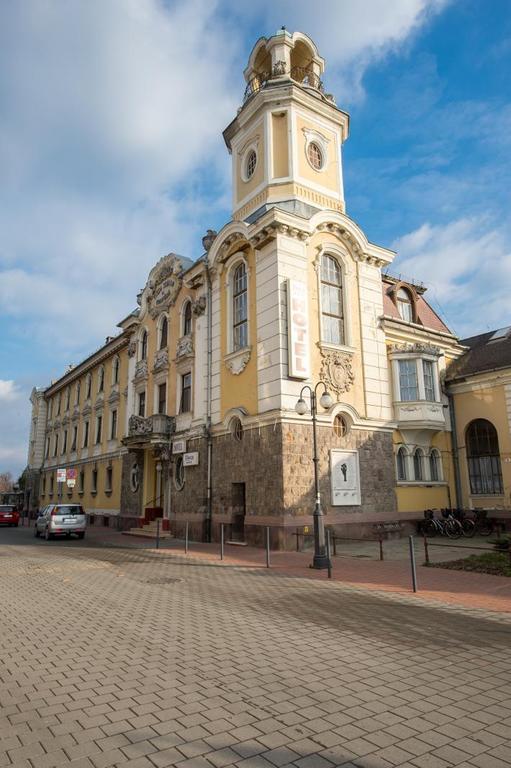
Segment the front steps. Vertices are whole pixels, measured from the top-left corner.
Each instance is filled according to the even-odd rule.
[[[145,524],[141,527],[135,527],[123,532],[126,535],[136,536],[140,537],[156,539],[157,531],[157,521],[155,520]],[[160,518],[160,529],[159,536],[160,540],[172,538],[172,534],[168,531],[164,531],[162,528],[162,521]]]

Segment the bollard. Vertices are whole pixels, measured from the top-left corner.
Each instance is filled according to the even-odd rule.
[[[336,537],[334,533],[333,540],[333,555],[335,556],[337,555],[336,544]]]
[[[297,528],[296,535],[296,551],[298,552],[300,551],[299,542],[300,533]]]
[[[220,551],[220,559],[223,560],[224,558],[224,525],[222,522],[221,526],[221,530]]]
[[[409,538],[410,560],[412,576],[412,582],[413,592],[416,593],[417,591],[417,580],[416,571],[415,556],[414,543],[414,539],[413,535],[410,535]]]
[[[189,523],[190,522],[186,521],[185,526],[185,554],[188,554],[188,550],[189,532]]]
[[[328,565],[328,578],[331,579],[332,577],[332,568],[331,557],[330,536],[330,532],[328,529],[326,532],[326,550]]]
[[[423,535],[424,546],[425,556],[425,564],[428,565],[430,564],[429,555],[429,550],[428,546],[427,537],[425,533]]]
[[[156,548],[159,549],[160,545],[160,518],[157,518],[156,523],[157,521],[156,532]]]
[[[383,539],[381,533],[379,536],[379,557],[380,561],[383,561],[384,559],[383,548]]]
[[[266,528],[266,567],[270,569],[270,528],[268,525]]]

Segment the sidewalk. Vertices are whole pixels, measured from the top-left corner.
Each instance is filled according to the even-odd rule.
[[[419,600],[429,600],[450,605],[511,614],[511,578],[422,566],[424,560],[422,542],[418,538],[416,545],[418,591],[415,596]],[[385,562],[378,561],[378,544],[373,542],[354,543],[338,546],[338,555],[333,560],[332,579],[353,587],[404,595],[413,595],[407,539],[385,543]],[[184,541],[174,539],[162,541],[160,550],[156,550],[154,541],[125,535],[109,529],[91,527],[87,533],[90,545],[113,546],[143,549],[192,561],[208,562],[221,567],[234,566],[266,569],[266,554],[264,549],[236,546],[225,544],[224,561],[220,561],[220,547],[218,543],[209,544],[190,542],[188,555],[184,555]],[[271,569],[285,575],[327,581],[327,571],[317,571],[309,568],[312,558],[312,551],[294,552],[271,551]],[[434,562],[459,558],[470,554],[470,545],[466,540],[452,544],[448,549],[431,547],[430,556]],[[491,546],[487,540],[473,542],[473,546]]]

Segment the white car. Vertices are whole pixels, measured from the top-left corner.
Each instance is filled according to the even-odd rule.
[[[82,540],[85,536],[86,522],[86,517],[85,512],[82,506],[78,504],[51,504],[44,508],[36,520],[34,533],[36,538],[43,535],[46,540],[52,539],[57,536],[65,536],[69,539],[72,533]]]

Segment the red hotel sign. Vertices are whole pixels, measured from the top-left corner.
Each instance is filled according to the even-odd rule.
[[[288,336],[289,358],[289,376],[293,378],[308,379],[310,375],[309,348],[308,294],[306,282],[290,279],[288,283]]]

